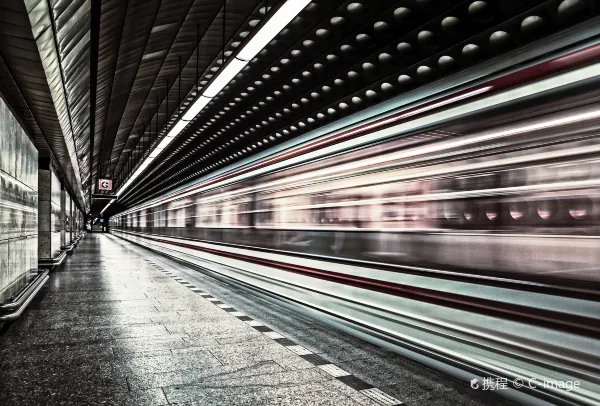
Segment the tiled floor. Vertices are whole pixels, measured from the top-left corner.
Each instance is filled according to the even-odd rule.
[[[498,398],[475,398],[463,385],[384,350],[333,330],[318,322],[242,292],[170,260],[111,236],[89,234],[80,243],[74,254],[50,279],[23,316],[0,334],[0,405],[282,405],[374,405],[378,404],[275,340],[165,274],[167,269],[237,309],[271,327],[311,352],[318,354],[367,382],[382,388],[385,392],[414,405],[454,405],[505,404]]]
[[[163,405],[170,404],[237,405],[245,404],[344,405],[373,404],[370,400],[351,393],[332,377],[250,326],[149,265],[144,259],[104,235],[87,235],[67,263],[55,272],[21,319],[5,330],[0,339],[0,405]]]

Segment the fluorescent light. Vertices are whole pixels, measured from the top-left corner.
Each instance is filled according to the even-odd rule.
[[[154,159],[181,133],[188,123],[196,117],[206,106],[248,63],[259,52],[291,21],[309,4],[312,0],[287,0],[248,42],[238,54],[232,59],[228,63],[213,80],[200,97],[198,97],[182,117],[178,119],[176,123],[167,134],[120,189],[116,192],[118,196],[133,183],[135,179],[148,167],[150,162]]]
[[[103,213],[116,199],[111,199],[113,200],[110,200],[108,204],[104,207],[100,213],[100,214],[104,214]]]
[[[204,95],[202,95],[193,103],[191,107],[187,110],[182,119],[186,121],[190,121],[195,118],[195,117],[210,101],[212,99]]]
[[[174,137],[167,136],[162,139],[156,148],[156,150],[162,151],[164,149],[171,143],[174,138]]]
[[[171,129],[165,138],[169,138],[169,137],[173,138],[177,136],[185,127],[188,123],[186,121],[180,120],[171,128]]]
[[[137,168],[137,169],[127,181],[119,190],[116,195],[119,196],[124,190],[128,188],[135,179],[146,169],[147,165],[143,164],[141,166]]]
[[[312,1],[310,0],[289,0],[284,3],[266,23],[250,40],[238,54],[236,57],[242,60],[250,61],[282,30]]]
[[[128,180],[121,188],[117,193],[117,197],[118,196],[129,187],[135,178],[137,176],[133,176],[128,179]]]
[[[235,58],[233,58],[212,82],[208,87],[203,93],[203,97],[211,98],[215,97],[248,63],[248,61]]]
[[[147,158],[148,159],[153,159],[157,157],[162,151],[162,149],[155,148]]]

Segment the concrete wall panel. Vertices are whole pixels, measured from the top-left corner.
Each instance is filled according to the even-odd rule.
[[[2,99],[0,99],[0,302],[7,301],[27,284],[37,266],[38,199],[37,186],[38,153],[35,147],[8,108]]]

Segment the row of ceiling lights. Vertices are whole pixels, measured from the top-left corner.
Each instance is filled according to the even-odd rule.
[[[273,66],[249,87],[219,112],[202,127],[193,134],[170,154],[170,159],[197,137],[209,129],[217,120],[218,116],[223,116],[243,98],[248,98],[258,87],[263,86],[265,81],[275,76],[281,69],[277,66]],[[277,139],[271,135],[239,150],[198,172],[180,180],[180,182],[211,170],[221,165],[254,151],[258,148],[276,140]],[[267,121],[263,122],[240,133],[211,152],[207,153],[195,162],[201,162],[215,155],[226,147],[231,145],[268,124]],[[201,148],[207,146],[235,124],[231,121],[230,125],[225,125],[223,129],[215,132],[198,146],[186,154],[183,159],[195,154]],[[353,2],[347,5],[347,10],[350,15],[364,13],[365,7],[360,3]],[[294,63],[292,59],[304,57],[301,50],[292,50],[289,58],[279,60],[282,66]],[[259,106],[264,107],[267,103],[259,100],[254,107],[239,116],[244,119],[259,111]],[[332,28],[337,28],[345,22],[346,18],[338,16],[331,19]],[[322,28],[315,31],[315,35],[323,39],[329,36],[329,30]],[[315,41],[308,39],[302,42],[303,47],[310,48],[314,46]],[[374,31],[380,30],[381,26],[388,25],[384,21],[374,22]],[[168,178],[177,177],[189,167],[174,173]],[[292,79],[292,85],[301,85],[301,79]],[[270,102],[274,101],[274,97],[266,96],[266,101]],[[274,96],[281,96],[282,92],[276,90]],[[282,90],[290,90],[290,86],[284,85]],[[358,41],[367,34],[358,34]],[[274,117],[268,117],[269,122],[275,122]],[[308,123],[313,123],[317,120],[308,118]],[[281,133],[275,133],[276,138],[283,137]],[[284,129],[283,134],[289,136],[290,132]],[[324,66],[321,64],[315,64],[316,69]],[[255,64],[259,60],[255,58],[250,62]],[[322,119],[326,117],[319,113],[318,118]],[[241,123],[240,118],[236,118],[235,123]],[[310,76],[310,72],[304,72],[304,76]],[[299,123],[300,128],[306,127],[303,123]],[[294,23],[300,23],[299,19],[295,19]],[[248,70],[251,66],[246,66],[243,70]],[[282,117],[281,113],[277,113],[278,118]],[[292,125],[292,131],[297,130]],[[288,109],[286,114],[291,113]],[[404,8],[398,8],[397,11]]]
[[[173,126],[164,137],[123,185],[117,191],[117,197],[123,193],[133,182],[160,154],[208,104],[253,58],[309,4],[311,0],[287,0],[281,6],[244,46],[215,77],[210,84],[181,117],[177,119]],[[113,199],[102,209],[102,213],[117,199]]]
[[[271,7],[260,7],[257,13],[250,17],[246,25],[237,35],[239,39],[234,39],[227,46],[228,50],[224,51],[225,56],[231,56],[249,35],[251,30],[257,26],[265,15],[271,10]],[[207,69],[198,84],[203,87],[214,77],[213,73],[218,71],[223,63],[223,59],[217,58],[212,67]],[[167,162],[178,152],[187,147],[200,133],[196,131],[188,136],[169,155],[164,157],[160,162]],[[197,96],[196,89],[194,89],[175,113],[175,117],[172,116],[171,120],[167,122],[167,126],[173,125],[176,121],[176,117],[183,113],[186,107],[190,105]],[[307,11],[313,11],[317,8],[315,3],[310,3],[303,9]],[[250,69],[249,64],[258,62],[256,56],[244,67],[243,71]],[[289,25],[281,31],[280,35],[288,34],[290,31]],[[148,179],[153,173],[157,171],[159,166],[158,166],[144,176]],[[292,21],[297,23],[300,17],[295,17]],[[206,106],[212,106],[214,102],[210,101]],[[261,54],[265,53],[266,49],[262,49],[259,53]],[[224,90],[229,90],[229,84],[225,86]],[[235,83],[237,79],[233,79],[230,83]],[[160,135],[164,135],[165,131],[163,130]],[[278,42],[274,40],[270,44]]]
[[[403,73],[397,77],[397,83],[387,81],[365,91],[363,95],[355,95],[335,106],[331,106],[316,114],[277,132],[262,139],[246,147],[242,148],[194,173],[179,180],[180,183],[196,177],[230,162],[257,149],[281,137],[307,128],[319,120],[323,120],[338,113],[348,113],[369,101],[391,92],[398,88],[410,88],[412,82],[432,76],[436,67],[424,64],[414,68],[414,72],[409,75]],[[194,165],[209,159],[225,148],[239,141],[271,123],[277,120],[271,116],[258,124],[240,133],[212,151],[207,153],[191,164],[172,174],[167,180],[177,177]],[[460,58],[473,58],[482,48],[474,43],[469,43],[461,47],[459,54],[454,56],[443,55],[436,59],[440,69],[449,69],[451,65],[457,64]],[[196,153],[198,149],[207,146],[246,117],[253,114],[253,110],[249,110],[211,135],[197,147],[185,155],[183,159]],[[482,1],[476,1],[469,4],[466,14],[476,21],[489,21],[486,17],[488,5]],[[375,61],[362,63],[363,75],[367,75],[379,65],[389,64],[396,56],[386,52],[380,52]],[[461,20],[453,16],[447,16],[441,20],[441,28],[443,32],[450,33],[457,30]],[[522,19],[520,27],[523,32],[531,31],[540,26],[541,17],[532,15]],[[336,78],[330,86],[322,86],[321,91],[314,91],[309,95],[313,99],[318,99],[331,91],[332,87],[345,85],[343,78]],[[315,63],[313,72],[306,70],[299,77],[292,80],[290,86],[301,86],[303,78],[309,78],[325,66],[321,63]],[[511,37],[507,32],[499,30],[491,33],[489,37],[490,45],[498,45]],[[209,131],[211,126],[217,122],[217,117],[224,116],[230,107],[225,107],[194,134],[196,136]],[[431,39],[435,34],[427,30],[422,30],[416,35],[416,40],[421,46],[431,46]],[[252,109],[258,111],[263,106],[281,96],[281,92],[276,90],[273,94],[255,104]],[[405,7],[397,7],[392,14],[400,20],[411,14],[411,10]],[[400,42],[395,46],[399,55],[410,52],[413,47],[410,43]],[[239,95],[229,106],[233,107],[254,91],[254,85]],[[373,24],[373,32],[387,29],[389,24],[384,21],[378,21]],[[280,70],[279,66],[272,66],[270,72],[262,74],[262,79],[268,80]],[[307,104],[311,102],[307,95],[291,105],[292,109],[299,109],[300,103]],[[356,36],[356,45],[360,46],[361,42],[367,41],[368,34],[360,33]],[[349,70],[345,75],[350,80],[361,76],[356,70]],[[343,24],[344,17],[336,16],[330,20],[333,26]],[[279,118],[292,112],[288,107],[274,115]],[[334,63],[340,58],[333,53],[327,55],[326,60]],[[327,35],[327,29],[321,28],[315,32],[317,37]],[[352,45],[344,44],[339,48],[342,53],[352,49]],[[307,39],[301,44],[308,48],[314,46],[314,41]],[[301,55],[301,50],[292,51],[290,58]],[[280,61],[282,65],[290,63],[290,59],[285,58]],[[358,9],[357,3],[353,3],[348,8]],[[257,80],[255,86],[262,86],[262,80]],[[284,85],[283,90],[289,89],[290,85]],[[180,147],[171,155],[180,151]]]
[[[260,148],[284,136],[295,135],[306,130],[319,121],[323,121],[339,114],[348,114],[362,105],[380,97],[395,93],[399,90],[410,88],[413,82],[431,78],[436,68],[443,70],[459,63],[461,58],[472,58],[483,49],[476,43],[468,43],[452,56],[443,55],[436,59],[439,66],[428,64],[413,67],[414,72],[409,75],[405,74],[398,75],[395,83],[390,78],[359,94],[355,94],[334,106],[327,107],[317,113],[270,134],[248,146],[240,149],[192,174],[178,180],[178,184],[184,182],[229,163]],[[210,159],[226,148],[272,123],[284,115],[289,115],[292,111],[287,107],[275,114],[276,118],[272,116],[232,137],[222,145],[204,155],[191,164],[172,174],[167,180],[178,177],[192,166]],[[261,86],[279,72],[279,66],[272,66],[269,71],[263,73],[261,77],[213,117],[184,143],[188,145],[194,137],[209,131],[212,125],[217,125],[218,118],[224,116],[230,109],[245,98],[249,97],[256,87]],[[196,147],[185,155],[183,159],[196,153],[198,149],[208,146],[219,137],[267,104],[276,100],[283,93],[277,90],[271,96],[267,96],[233,121],[214,132]],[[323,62],[314,64],[314,73],[306,69],[288,85],[284,85],[282,90],[288,90],[292,86],[301,86],[304,79],[308,79],[322,69],[327,62],[337,62],[338,56],[331,52]],[[310,98],[317,100],[331,91],[332,87],[345,85],[343,78],[338,78],[329,86],[322,86],[321,91],[317,89],[289,106],[293,109],[299,109],[301,104],[311,104]],[[374,61],[361,63],[362,75],[368,75],[370,71],[378,69],[378,65],[389,64],[396,57],[390,52],[382,52],[375,55]],[[488,21],[485,16],[489,13],[487,2],[475,1],[469,4],[467,14],[476,22]],[[543,26],[543,18],[535,15],[529,15],[521,21],[518,27],[524,34],[530,33]],[[441,19],[440,29],[446,33],[456,30],[461,21],[452,15]],[[489,42],[492,47],[510,39],[511,37],[506,31],[498,30],[489,34]],[[436,35],[430,31],[421,29],[415,39],[419,46],[431,46],[431,37]],[[412,12],[407,7],[397,7],[392,14],[399,20]],[[389,24],[382,20],[373,23],[373,33],[380,32],[389,28]],[[395,46],[399,55],[414,48],[409,42],[401,42]],[[281,66],[291,62],[290,58],[301,56],[301,50],[292,51],[290,57],[280,60]],[[369,34],[359,33],[356,37],[356,46],[360,46],[361,42],[368,41]],[[349,80],[361,77],[354,67],[345,74]],[[344,17],[337,16],[331,19],[331,24],[335,26],[344,23]],[[327,29],[319,28],[315,33],[317,37],[327,36]],[[308,39],[301,42],[304,47],[309,48],[314,46],[314,41]],[[558,9],[564,14],[568,12],[563,0]],[[359,10],[359,3],[351,3],[347,9]],[[353,47],[345,43],[340,49],[342,53]],[[183,145],[173,151],[172,156],[182,149]]]

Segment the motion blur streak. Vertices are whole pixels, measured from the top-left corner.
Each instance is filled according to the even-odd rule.
[[[481,99],[431,110],[388,128],[363,126],[351,144],[312,149],[316,142],[334,139],[346,130],[272,155],[245,167],[188,185],[183,189],[132,208],[110,219],[111,233],[200,266],[347,323],[360,333],[479,375],[527,380],[581,381],[581,387],[569,391],[554,386],[522,389],[551,403],[600,405],[600,355],[598,347],[600,312],[600,232],[600,82],[597,66],[591,65],[493,95],[481,90]]]

